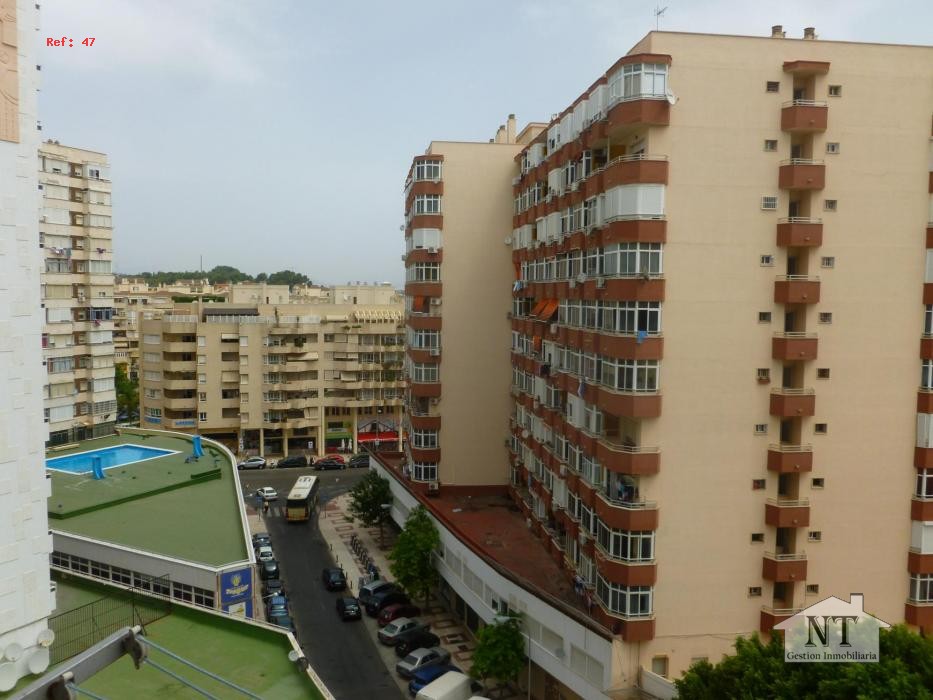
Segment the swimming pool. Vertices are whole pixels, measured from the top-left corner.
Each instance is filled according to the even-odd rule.
[[[99,458],[102,469],[108,469],[179,453],[175,451],[131,444],[117,446],[98,449],[46,460],[46,468],[76,474],[91,473],[95,458]]]

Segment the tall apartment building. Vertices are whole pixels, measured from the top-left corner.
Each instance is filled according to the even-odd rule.
[[[51,489],[44,470],[45,427],[42,421],[44,371],[36,350],[40,345],[43,320],[39,295],[39,276],[43,260],[38,245],[36,153],[39,143],[37,127],[37,92],[39,81],[35,48],[39,16],[34,2],[0,2],[0,78],[0,262],[0,388],[0,506],[3,522],[0,532],[0,644],[0,692],[10,691],[22,676],[42,672],[49,666],[47,618],[54,605],[54,594],[50,594],[49,559],[51,543],[45,506]]]
[[[497,181],[513,175],[512,269],[498,262],[508,251],[489,242],[483,258],[457,257],[447,225],[452,192],[447,158],[416,158],[413,229],[439,229],[442,197],[444,253],[409,253],[409,276],[443,274],[444,343],[427,297],[440,297],[441,279],[407,286],[410,319],[425,324],[409,331],[412,401],[424,396],[434,344],[443,349],[441,372],[448,370],[448,281],[458,268],[496,310],[457,342],[471,353],[490,352],[488,368],[464,378],[480,389],[507,370],[498,348],[502,290],[512,290],[510,493],[567,577],[583,585],[594,620],[614,634],[611,666],[583,697],[677,677],[698,657],[718,661],[739,634],[770,633],[775,624],[820,599],[863,592],[866,608],[881,619],[933,630],[933,446],[933,147],[933,48],[820,41],[812,28],[792,40],[777,26],[767,38],[652,31],[521,148],[514,170],[492,171]],[[473,484],[473,473],[444,466],[461,456],[447,443],[447,412],[459,402],[477,412],[470,390],[450,391],[444,376],[442,483]],[[535,652],[565,682],[576,677],[563,658]],[[493,484],[507,478],[497,465],[475,465],[477,479]],[[488,231],[498,223],[465,216],[464,230]],[[418,461],[416,409],[412,404],[412,464]],[[504,386],[493,388],[488,410],[496,415]],[[475,170],[474,181],[487,181],[487,170]],[[440,248],[438,231],[427,245]]]
[[[397,448],[403,407],[403,308],[400,301],[392,304],[203,304],[177,305],[172,313],[140,322],[141,344],[141,424],[203,434],[224,442],[241,454],[284,455],[296,452],[313,455],[356,449],[359,441],[371,442],[383,448]]]
[[[42,342],[47,371],[45,412],[49,427],[49,444],[60,444],[111,433],[117,417],[116,395],[114,385],[114,279],[112,271],[113,243],[110,177],[106,154],[65,146],[48,140],[39,146],[39,186],[42,199],[39,214],[39,239],[44,257],[44,269],[41,282],[45,322]]]
[[[406,367],[409,384],[407,400],[408,452],[412,478],[420,482],[468,484],[506,483],[508,475],[502,468],[502,443],[487,436],[499,434],[508,417],[509,400],[502,388],[508,383],[509,371],[503,360],[510,336],[504,316],[510,302],[509,288],[488,281],[509,279],[511,266],[502,241],[509,236],[510,185],[515,169],[515,156],[539,133],[543,125],[530,124],[517,135],[514,114],[488,143],[432,141],[425,153],[414,158],[405,183],[405,301],[407,342]],[[444,404],[444,396],[455,399]]]

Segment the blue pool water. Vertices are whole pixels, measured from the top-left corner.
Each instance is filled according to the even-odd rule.
[[[84,452],[46,460],[46,468],[77,474],[91,473],[93,467],[94,459],[99,457],[102,469],[106,469],[156,458],[176,453],[176,451],[133,445],[123,445]]]

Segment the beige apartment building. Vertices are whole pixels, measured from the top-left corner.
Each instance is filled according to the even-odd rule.
[[[493,281],[509,279],[512,267],[502,242],[510,233],[510,185],[517,155],[544,126],[531,124],[517,134],[512,114],[490,142],[432,141],[424,155],[415,156],[405,183],[405,301],[407,341],[406,368],[408,381],[407,414],[408,453],[412,478],[419,482],[466,485],[505,483],[509,475],[502,467],[503,452],[500,440],[490,440],[508,419],[509,397],[501,388],[509,383],[509,370],[506,361],[510,332],[504,317],[510,301],[509,288]]]
[[[403,305],[397,303],[269,304],[200,303],[176,306],[170,314],[140,321],[141,346],[140,385],[141,425],[199,433],[224,442],[240,453],[276,456],[299,452],[308,455],[355,451],[361,442],[381,449],[398,447],[403,405]],[[357,291],[357,299],[377,297],[360,287]]]
[[[933,151],[933,48],[823,41],[809,28],[790,38],[777,26],[763,38],[652,31],[585,90],[522,148],[513,168],[476,168],[471,185],[514,178],[510,249],[476,235],[501,229],[500,192],[489,194],[490,205],[461,215],[481,257],[453,248],[459,238],[447,228],[456,199],[447,145],[434,144],[414,162],[415,229],[436,228],[430,251],[409,252],[408,275],[439,275],[407,284],[412,438],[418,435],[417,410],[425,410],[437,426],[440,487],[509,481],[511,495],[565,576],[579,583],[594,620],[613,635],[612,663],[581,697],[601,697],[638,686],[661,693],[699,657],[718,661],[738,635],[769,634],[776,623],[829,596],[863,593],[866,610],[886,621],[933,630]],[[501,352],[502,328],[511,325],[511,400],[508,449],[479,464],[448,442],[448,411],[500,415],[507,363]],[[418,375],[434,356],[444,400],[434,407]],[[453,314],[447,298],[457,271],[471,282],[469,299]],[[449,345],[488,359],[483,369],[450,364]],[[488,402],[474,403],[486,380],[501,385]],[[566,685],[581,678],[552,671]],[[453,323],[471,330],[451,339]],[[418,300],[442,296],[443,305]]]
[[[40,144],[38,155],[38,175],[40,194],[39,242],[45,260],[41,277],[42,303],[45,315],[42,344],[47,375],[45,411],[49,429],[49,444],[60,444],[111,433],[117,417],[116,395],[114,388],[114,322],[113,232],[109,167],[106,154],[62,145],[52,140]]]

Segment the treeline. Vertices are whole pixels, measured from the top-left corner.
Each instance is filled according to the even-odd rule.
[[[180,280],[200,279],[207,278],[211,284],[246,282],[265,282],[269,284],[279,284],[292,286],[311,283],[311,279],[306,275],[287,269],[269,274],[264,272],[258,274],[254,276],[230,266],[216,266],[208,271],[170,271],[144,272],[133,275],[120,275],[124,276],[144,279],[152,286],[157,286],[161,284],[172,284]]]

